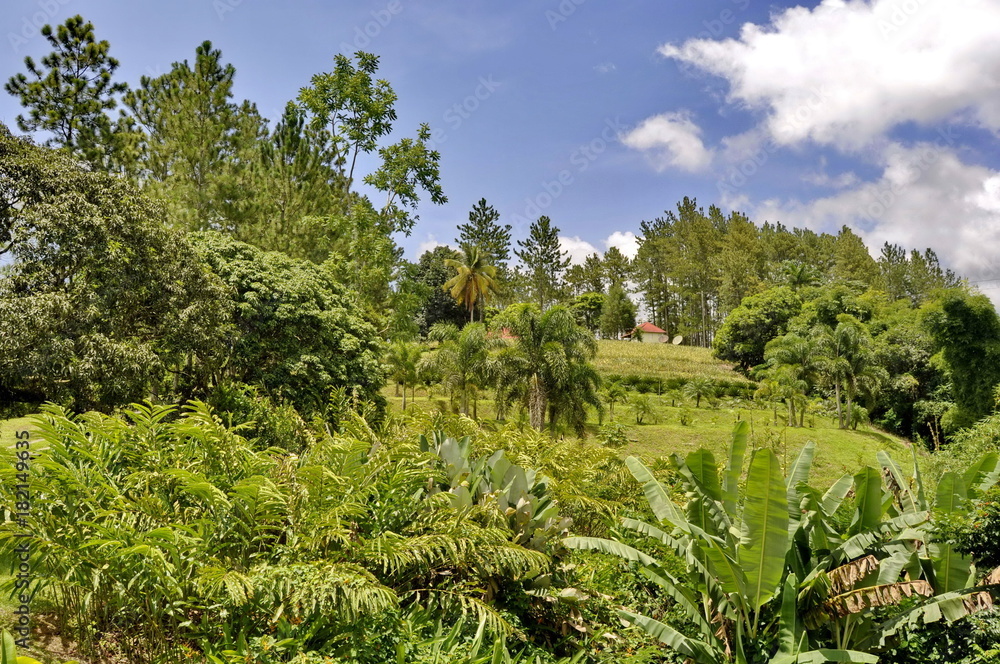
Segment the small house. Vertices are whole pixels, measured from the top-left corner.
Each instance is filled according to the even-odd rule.
[[[644,343],[670,343],[670,336],[666,331],[649,322],[644,322],[638,326],[632,334],[631,339],[635,341],[640,341]]]

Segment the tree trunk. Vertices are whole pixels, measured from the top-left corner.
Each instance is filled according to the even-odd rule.
[[[544,427],[546,404],[545,395],[537,374],[532,376],[529,394],[529,409],[530,425],[538,431],[542,431]]]
[[[799,428],[804,428],[804,416],[806,409],[806,405],[804,402],[799,410]]]
[[[788,410],[788,427],[794,427],[796,419],[795,415],[794,402],[793,398],[789,397],[786,401]]]
[[[404,384],[402,394],[402,410],[405,411],[407,406],[406,390],[406,386]],[[398,383],[397,386],[398,388]]]
[[[846,410],[847,426],[853,427],[853,402],[852,404],[853,398],[852,389],[848,385],[846,389]]]
[[[839,426],[840,430],[845,428],[844,422],[844,418],[841,401],[840,393],[841,391],[840,386],[840,382],[838,379],[835,383],[835,397],[836,401]]]

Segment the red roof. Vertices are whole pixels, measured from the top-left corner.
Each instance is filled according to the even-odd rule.
[[[636,329],[642,333],[661,334],[667,334],[667,332],[651,323],[646,322],[639,325]]]

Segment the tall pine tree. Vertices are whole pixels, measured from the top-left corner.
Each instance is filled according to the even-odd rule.
[[[559,229],[551,224],[549,217],[542,216],[530,226],[528,239],[516,242],[522,249],[513,251],[523,264],[526,272],[532,297],[538,304],[543,311],[556,300],[562,288],[562,277],[570,262],[568,252],[562,251],[558,236]]]
[[[511,225],[499,225],[500,214],[482,198],[473,207],[468,216],[469,222],[458,226],[459,236],[456,241],[463,249],[467,247],[477,247],[486,260],[500,270],[505,269],[510,258],[511,240]]]
[[[207,41],[197,47],[194,65],[185,61],[174,64],[169,72],[156,78],[142,77],[140,87],[126,95],[126,104],[141,129],[143,146],[140,173],[167,202],[170,219],[175,226],[192,230],[217,229],[231,231],[238,221],[230,218],[234,211],[243,208],[238,198],[252,195],[244,169],[234,167],[254,160],[265,127],[254,106],[248,102],[238,105],[233,101],[232,86],[236,68],[222,62],[222,54]]]
[[[25,132],[43,131],[51,134],[44,144],[65,148],[95,164],[101,162],[105,146],[109,143],[112,124],[107,113],[117,106],[115,95],[126,92],[126,84],[112,82],[112,76],[120,65],[116,59],[109,56],[109,41],[96,41],[93,24],[76,14],[54,30],[50,24],[40,30],[54,50],[42,58],[39,65],[29,56],[24,60],[29,76],[22,73],[12,76],[5,86],[7,92],[20,99],[22,106],[28,109],[28,114],[16,116],[18,127]]]

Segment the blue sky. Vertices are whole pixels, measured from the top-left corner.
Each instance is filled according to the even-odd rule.
[[[236,92],[273,119],[314,73],[329,70],[334,53],[362,48],[382,56],[381,73],[399,93],[397,136],[412,135],[421,121],[434,128],[448,205],[423,205],[412,237],[400,239],[411,259],[435,242],[450,243],[474,202],[484,196],[522,238],[532,218],[546,213],[561,230],[566,248],[577,258],[613,244],[631,251],[640,221],[657,217],[684,196],[748,213],[754,219],[835,232],[843,223],[854,227],[877,249],[885,240],[915,248],[934,247],[948,264],[978,280],[1000,277],[1000,157],[997,138],[1000,131],[1000,0],[829,0],[801,4],[747,0],[652,1],[544,0],[507,2],[387,0],[347,3],[244,0],[179,0],[169,3],[68,0],[5,0],[0,58],[4,79],[22,68],[23,55],[42,56],[48,45],[33,27],[78,13],[91,20],[122,64],[120,78],[134,85],[140,76],[166,72],[173,61],[192,58],[197,44],[208,38],[237,69]],[[12,126],[19,110],[16,99],[0,94],[0,120]]]

